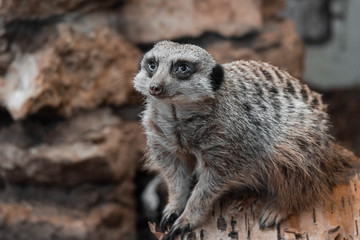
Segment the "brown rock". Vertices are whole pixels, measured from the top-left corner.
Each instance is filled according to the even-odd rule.
[[[14,54],[12,53],[11,52],[9,48],[10,48],[8,41],[5,36],[6,31],[5,30],[4,22],[3,21],[0,16],[0,75],[3,75],[6,71],[7,69],[14,57]],[[1,84],[0,86],[1,88]]]
[[[163,39],[173,39],[185,37],[196,37],[201,35],[206,32],[212,31],[228,37],[233,36],[242,36],[251,32],[260,30],[262,26],[261,8],[259,0],[234,0],[218,1],[214,0],[198,1],[194,0],[176,1],[170,1],[162,0],[156,1],[144,0],[128,1],[121,9],[120,14],[120,28],[122,33],[130,40],[137,43],[151,43]]]
[[[7,182],[20,183],[33,183],[66,187],[73,186],[87,182],[97,183],[116,182],[135,177],[136,161],[140,156],[144,142],[140,125],[135,122],[125,122],[114,116],[110,110],[100,110],[82,114],[68,121],[51,121],[43,122],[29,119],[23,122],[17,122],[3,128],[0,132],[0,174]]]
[[[91,109],[103,104],[123,105],[131,103],[134,92],[132,85],[132,78],[136,72],[141,53],[135,46],[125,40],[109,27],[105,14],[99,14],[86,17],[80,21],[44,26],[36,33],[29,32],[24,34],[21,27],[18,32],[22,37],[15,38],[12,48],[17,50],[15,59],[9,67],[5,75],[1,77],[0,104],[9,110],[14,119],[21,119],[44,108],[51,108],[63,116],[70,116],[76,109]]]
[[[31,20],[48,18],[53,16],[57,16],[71,11],[89,11],[95,9],[103,8],[108,6],[114,3],[119,2],[119,0],[104,0],[100,1],[78,0],[53,0],[49,1],[39,0],[24,1],[20,0],[6,0],[1,2],[0,7],[0,14],[6,22],[17,20]]]
[[[130,178],[119,184],[109,184],[95,185],[87,184],[68,189],[62,189],[27,186],[6,185],[0,192],[0,239],[8,240],[13,239],[21,240],[34,239],[40,240],[57,239],[92,240],[116,240],[120,239],[135,240],[135,202],[133,198],[134,185]]]
[[[99,110],[79,113],[70,119],[48,119],[32,117],[22,121],[14,122],[1,118],[0,141],[0,239],[16,239],[20,240],[31,239],[43,240],[52,239],[95,240],[135,239],[135,222],[134,177],[138,159],[142,154],[142,149],[145,145],[141,127],[137,122],[125,121],[114,115],[110,109],[99,109]]]
[[[217,60],[224,63],[242,59],[249,59],[265,61],[285,69],[297,78],[301,79],[303,72],[303,61],[305,49],[301,40],[296,33],[294,24],[288,20],[280,20],[278,21],[271,21],[266,23],[262,32],[246,39],[230,40],[220,40],[206,46],[206,48],[215,58]]]
[[[271,18],[277,16],[279,12],[285,8],[285,0],[262,0],[262,14],[265,19]]]

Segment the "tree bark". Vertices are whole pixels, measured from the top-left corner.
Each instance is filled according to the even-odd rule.
[[[288,219],[282,222],[277,226],[273,228],[262,230],[259,227],[259,218],[263,203],[254,199],[248,199],[244,202],[233,200],[220,202],[216,204],[210,214],[205,221],[205,225],[193,232],[189,233],[185,239],[198,240],[239,240],[243,239],[250,240],[272,240],[288,240],[292,239],[315,240],[340,240],[359,239],[360,215],[360,175],[357,174],[346,184],[339,185],[334,188],[330,199],[318,206],[316,206],[311,210],[291,214]],[[153,232],[158,239],[164,238],[164,234],[157,234]]]

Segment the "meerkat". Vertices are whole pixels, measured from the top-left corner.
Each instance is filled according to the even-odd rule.
[[[271,227],[279,223],[294,211],[299,211],[313,206],[326,198],[333,185],[346,180],[349,170],[353,168],[357,159],[352,153],[334,143],[333,139],[329,133],[329,120],[321,96],[283,70],[264,62],[240,60],[225,64],[220,64],[204,49],[195,45],[174,43],[170,41],[161,41],[145,54],[139,64],[139,71],[134,79],[134,88],[146,97],[146,106],[142,116],[142,121],[147,137],[147,156],[146,167],[160,171],[167,184],[169,196],[160,224],[162,231],[170,229],[165,239],[173,239],[178,235],[187,233],[200,225],[216,200],[233,189],[253,192],[265,199],[266,203],[262,211],[259,222],[260,228]]]

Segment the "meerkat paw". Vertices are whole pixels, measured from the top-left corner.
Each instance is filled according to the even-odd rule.
[[[287,218],[288,214],[284,212],[279,211],[272,208],[264,208],[261,214],[260,219],[259,226],[260,224],[260,229],[270,228],[277,225],[282,221]]]
[[[160,222],[160,229],[164,232],[170,228],[171,228],[174,223],[183,211],[183,208],[179,208],[169,204],[164,209],[162,218]]]
[[[168,231],[168,228],[172,226],[175,221],[178,217],[179,215],[175,213],[167,213],[169,214],[164,214],[162,217],[161,221],[160,222],[160,228],[164,233],[167,229]]]
[[[173,224],[173,225],[169,232],[167,234],[164,240],[173,240],[179,235],[181,235],[181,239],[185,239],[184,238],[186,234],[191,232],[195,229],[195,225],[191,223],[184,221],[180,218]]]

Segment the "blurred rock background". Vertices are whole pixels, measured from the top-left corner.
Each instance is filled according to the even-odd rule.
[[[140,170],[139,164],[145,144],[145,139],[138,121],[138,116],[142,109],[141,98],[132,88],[132,78],[136,73],[142,53],[150,48],[154,42],[164,39],[197,44],[207,49],[220,63],[241,59],[253,59],[266,61],[286,69],[293,75],[309,83],[324,94],[334,125],[334,134],[345,145],[360,155],[360,88],[352,78],[360,79],[360,58],[355,54],[360,44],[343,36],[347,34],[356,39],[359,35],[353,34],[354,29],[350,27],[343,30],[339,25],[353,26],[354,8],[360,10],[356,0],[307,0],[227,0],[223,1],[207,0],[202,1],[192,0],[177,1],[155,0],[51,0],[6,0],[0,2],[0,239],[118,239],[150,239],[143,208],[139,199],[142,191],[151,177]],[[341,78],[330,72],[342,68]],[[305,58],[305,45],[311,50]],[[315,79],[322,79],[320,84]]]

